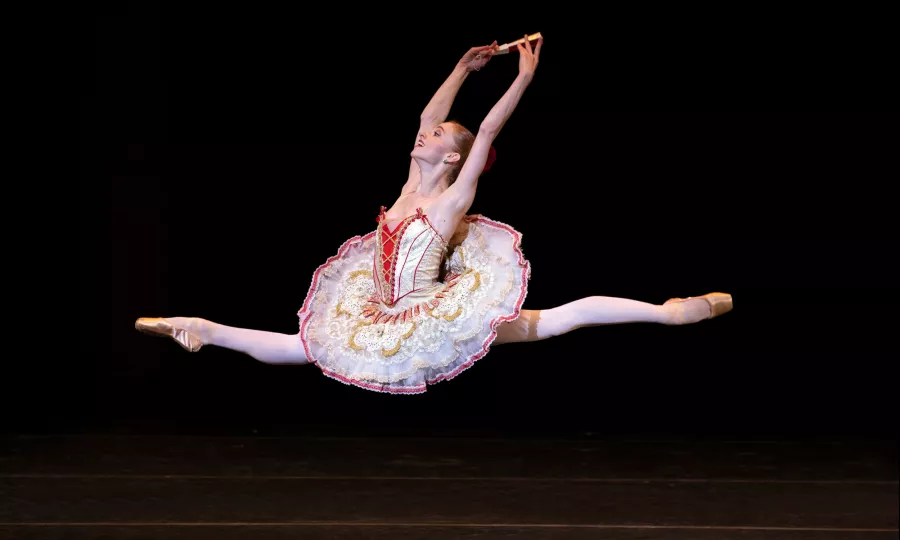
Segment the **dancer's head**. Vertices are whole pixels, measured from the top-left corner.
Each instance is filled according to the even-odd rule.
[[[439,124],[429,131],[420,133],[416,141],[416,145],[411,153],[412,157],[434,166],[442,165],[448,168],[449,181],[451,185],[456,179],[471,150],[476,137],[467,129],[456,121],[450,121]]]

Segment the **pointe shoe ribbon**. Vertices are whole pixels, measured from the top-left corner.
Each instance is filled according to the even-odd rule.
[[[148,334],[158,336],[169,337],[175,341],[185,349],[191,352],[196,352],[200,350],[203,344],[199,337],[183,329],[176,328],[163,318],[139,318],[135,324],[135,328],[139,331]]]
[[[731,311],[733,307],[733,301],[731,294],[716,292],[714,293],[709,293],[705,295],[697,297],[677,298],[673,298],[666,301],[665,304],[673,303],[684,302],[694,299],[701,299],[706,301],[710,308],[710,315],[707,319],[711,319]]]

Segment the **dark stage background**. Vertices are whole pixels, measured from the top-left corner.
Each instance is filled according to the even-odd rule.
[[[7,425],[14,431],[43,432],[561,436],[894,437],[897,288],[888,260],[889,214],[880,209],[897,172],[884,164],[897,153],[883,131],[891,122],[873,99],[872,71],[847,51],[840,30],[809,38],[815,27],[769,22],[750,31],[723,21],[677,25],[664,14],[621,17],[510,8],[513,17],[487,17],[476,6],[450,5],[416,25],[401,20],[419,13],[343,8],[324,15],[301,10],[160,7],[135,3],[98,16],[86,29],[95,41],[84,60],[82,118],[80,358],[60,357],[35,383],[48,397]],[[534,269],[525,308],[548,308],[588,295],[619,296],[660,303],[671,297],[723,291],[734,294],[734,312],[690,327],[634,325],[584,329],[549,341],[496,347],[471,369],[414,397],[377,394],[326,379],[315,366],[272,366],[211,346],[192,356],[172,342],[138,334],[132,324],[140,316],[198,316],[228,325],[292,333],[313,272],[349,237],[372,231],[380,205],[392,205],[404,182],[421,110],[467,48],[537,31],[547,36],[536,78],[495,144],[499,160],[482,181],[472,211],[517,227]],[[451,115],[474,130],[516,76],[518,55],[498,57],[464,83]]]

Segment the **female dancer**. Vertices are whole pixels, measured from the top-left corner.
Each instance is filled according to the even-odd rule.
[[[459,124],[445,120],[459,88],[470,73],[481,69],[498,49],[497,44],[473,48],[465,54],[422,113],[420,127],[411,156],[409,177],[392,208],[381,207],[376,231],[350,239],[315,272],[305,301],[299,312],[299,334],[290,335],[230,327],[197,318],[141,318],[135,323],[139,331],[170,337],[192,353],[207,344],[238,350],[262,362],[277,364],[315,363],[328,377],[372,391],[405,394],[424,393],[427,385],[453,378],[482,358],[493,344],[541,340],[585,326],[639,322],[669,324],[694,323],[732,310],[731,296],[717,292],[696,298],[672,299],[660,306],[629,299],[591,296],[549,310],[522,310],[531,268],[520,248],[521,234],[510,226],[479,216],[465,216],[475,196],[478,179],[494,158],[492,144],[534,77],[543,41],[541,37],[533,50],[527,38],[518,46],[519,72],[514,82],[485,118],[475,135]]]

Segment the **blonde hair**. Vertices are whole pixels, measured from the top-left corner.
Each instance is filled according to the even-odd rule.
[[[460,154],[460,159],[451,165],[449,176],[449,185],[452,185],[456,180],[474,144],[475,136],[466,128],[456,121],[449,121],[448,123],[454,125],[453,134],[453,151]]]

